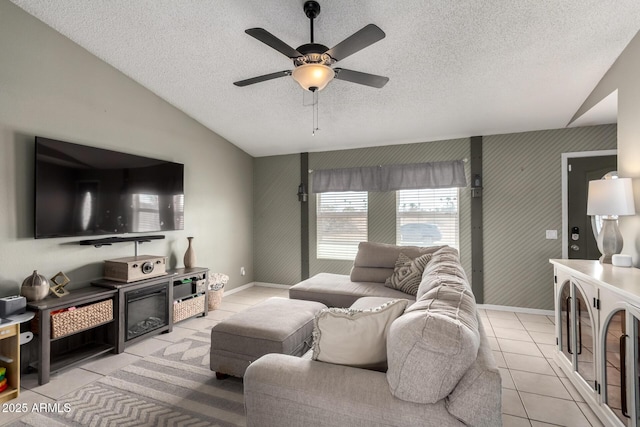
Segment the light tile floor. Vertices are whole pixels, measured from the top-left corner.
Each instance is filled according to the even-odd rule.
[[[480,315],[501,373],[503,385],[503,427],[577,426],[576,427],[602,426],[593,413],[554,362],[553,355],[555,340],[554,320],[552,316],[548,316],[480,309]]]
[[[555,343],[553,317],[492,310],[480,310],[480,315],[502,375],[503,387],[503,423],[505,427],[577,426],[582,427],[601,426],[597,419],[553,361],[552,356]],[[256,286],[224,297],[219,309],[209,313],[207,317],[195,318],[179,323],[171,334],[161,334],[126,348],[124,353],[117,355],[107,355],[90,361],[78,367],[52,375],[50,383],[42,386],[37,385],[37,374],[30,374],[22,377],[22,388],[20,397],[11,403],[26,403],[29,408],[35,403],[46,403],[55,400],[64,400],[64,396],[112,372],[135,362],[178,340],[202,330],[209,330],[220,321],[232,315],[273,296],[288,297],[287,289],[260,287]],[[0,414],[0,427],[13,422],[26,414],[13,412]]]

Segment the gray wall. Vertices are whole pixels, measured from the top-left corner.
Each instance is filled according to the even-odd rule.
[[[296,196],[297,188],[300,181],[300,164],[298,155],[257,158],[254,162],[255,248],[256,281],[292,285],[300,281],[300,206]],[[309,153],[309,168],[314,169],[367,166],[382,164],[412,163],[463,159],[469,157],[469,139],[454,140],[350,150]],[[395,243],[395,192],[383,193],[369,193],[369,241]],[[352,261],[320,260],[316,259],[315,197],[312,193],[309,198],[309,217],[310,275],[325,272],[348,274],[352,265]],[[462,261],[465,268],[470,269],[470,189],[460,189],[460,240]]]
[[[489,136],[483,138],[483,168],[484,268],[485,304],[491,304],[553,310],[552,289],[552,270],[548,260],[562,256],[561,239],[545,240],[545,229],[556,229],[561,233],[561,153],[616,148],[616,125],[590,127]],[[299,240],[299,204],[293,201],[299,180],[299,160],[293,157],[275,156],[256,160],[255,183],[272,180],[275,170],[279,170],[277,182],[270,182],[269,199],[258,193],[254,196],[256,212],[260,212],[262,226],[256,228],[256,248],[259,236],[279,236],[277,251],[256,251],[256,264],[271,266],[268,276],[256,269],[256,280],[292,285],[299,280],[300,265]],[[351,150],[309,153],[310,169],[350,167],[462,159],[469,157],[469,139],[455,140]],[[395,193],[369,193],[369,241],[395,243]],[[310,197],[310,275],[325,271],[348,275],[352,261],[317,260],[315,253],[315,197]],[[470,278],[471,255],[470,228],[470,189],[460,189],[460,231],[461,261]],[[279,191],[286,191],[287,204],[271,202]],[[469,167],[467,163],[467,176],[469,181]]]
[[[483,143],[483,169],[484,287],[485,303],[492,304],[543,309],[553,309],[553,269],[547,260],[562,257],[562,241],[560,237],[562,228],[561,153],[568,152],[616,149],[616,125],[600,126],[489,136],[485,137]],[[558,230],[558,240],[545,240],[546,229]]]
[[[166,239],[143,244],[140,253],[169,256],[170,267],[182,266],[182,258],[187,246],[186,236],[195,236],[195,248],[199,265],[230,275],[229,289],[253,281],[252,157],[187,116],[141,86],[9,2],[0,2],[0,202],[0,296],[16,294],[23,279],[35,269],[49,278],[59,271],[64,271],[72,280],[71,288],[81,286],[102,275],[102,260],[134,255],[132,243],[95,248],[76,244],[79,238],[33,239],[33,171],[34,139],[36,135],[178,162],[185,164],[185,231],[164,232]],[[248,275],[240,277],[240,266],[246,267]]]
[[[254,158],[254,254],[255,276],[256,280],[262,282],[284,284],[294,284],[300,281],[301,271],[300,205],[297,196],[297,189],[300,182],[300,156],[296,154],[268,157]]]
[[[638,78],[640,71],[640,32],[638,32],[595,88],[580,108],[574,117],[579,117],[614,91],[617,91],[618,121],[618,171],[621,177],[628,177],[633,179],[634,193],[636,208],[636,215],[620,217],[620,229],[624,239],[623,253],[632,255],[635,267],[640,267],[640,119],[640,82]]]

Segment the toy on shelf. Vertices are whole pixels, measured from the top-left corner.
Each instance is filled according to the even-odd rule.
[[[6,375],[6,368],[4,367],[0,367],[0,392],[4,391],[8,386]]]

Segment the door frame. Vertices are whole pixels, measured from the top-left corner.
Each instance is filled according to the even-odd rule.
[[[589,151],[579,152],[561,153],[562,161],[562,259],[568,259],[568,244],[569,240],[568,231],[568,169],[569,159],[573,158],[590,157],[595,157],[617,155],[619,151],[616,149],[612,149],[608,150]]]

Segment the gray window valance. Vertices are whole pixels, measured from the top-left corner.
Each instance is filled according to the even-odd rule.
[[[467,185],[463,160],[412,164],[385,165],[381,166],[350,168],[319,170],[315,170],[312,175],[312,192],[317,193],[347,191],[369,191],[374,192],[393,191],[407,189],[465,187]]]

